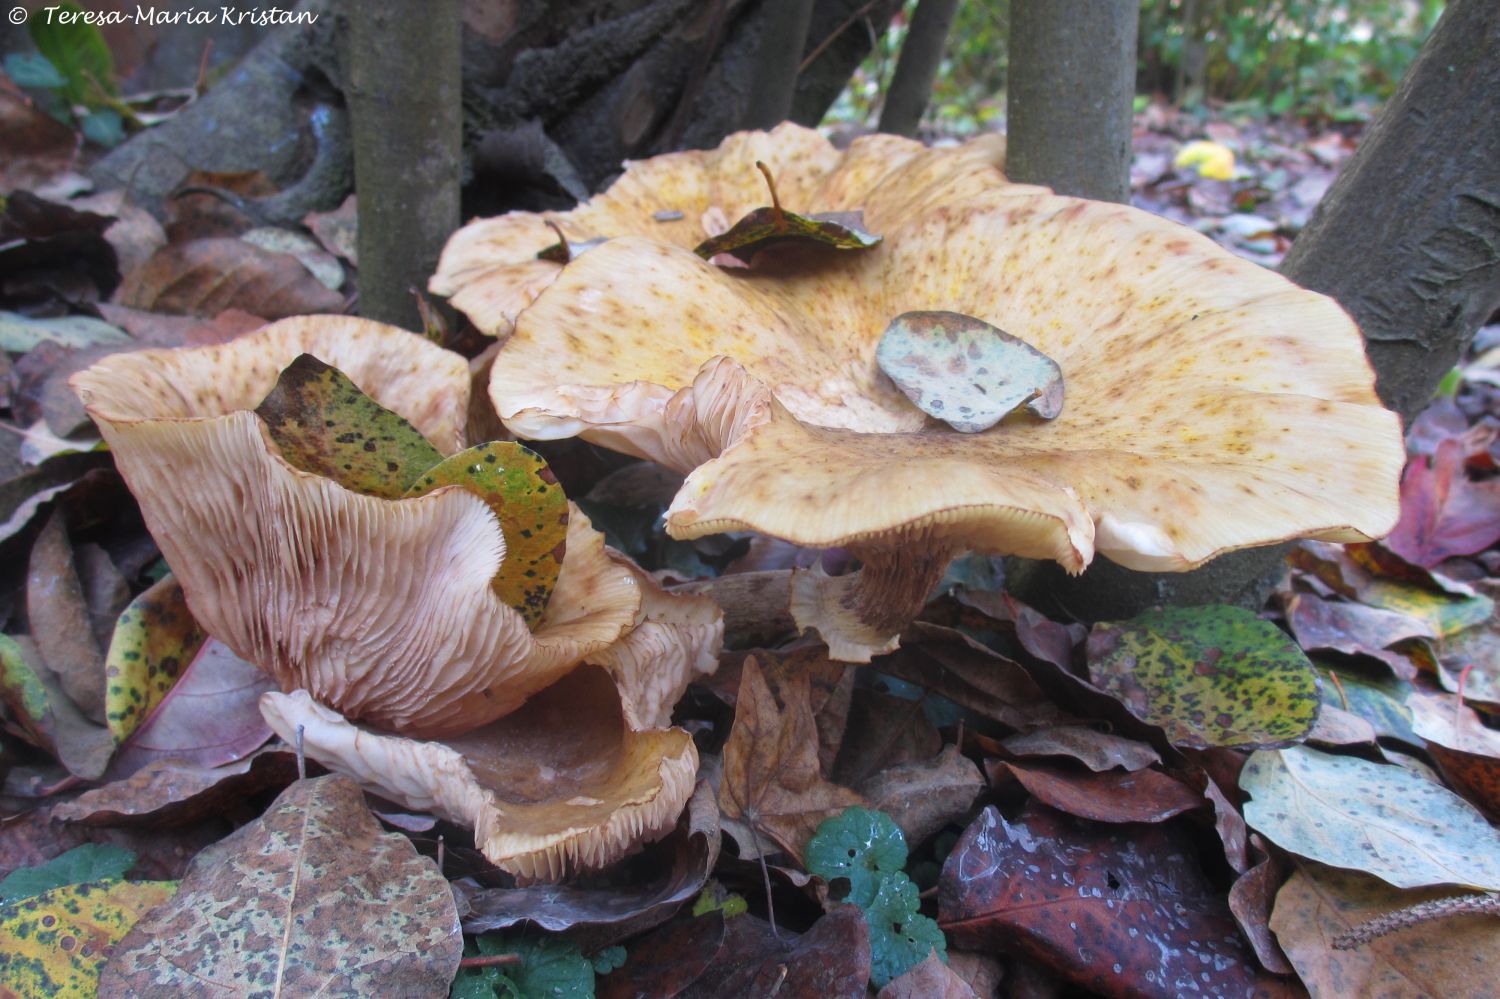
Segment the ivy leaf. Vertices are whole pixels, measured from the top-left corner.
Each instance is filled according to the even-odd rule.
[[[946,938],[936,922],[918,912],[920,901],[916,885],[904,873],[882,879],[874,897],[864,909],[870,932],[871,954],[871,981],[879,988],[921,963],[934,950],[941,956],[946,955]]]
[[[695,247],[694,252],[705,259],[711,259],[721,253],[728,253],[749,264],[758,252],[779,243],[798,242],[842,250],[863,250],[877,245],[882,237],[865,231],[862,212],[844,212],[803,215],[784,210],[780,204],[769,168],[758,160],[756,166],[766,178],[773,205],[752,210],[725,232],[709,238]]]
[[[854,806],[821,823],[808,844],[805,857],[807,870],[827,881],[845,877],[851,887],[844,901],[866,908],[872,903],[883,880],[893,875],[903,875],[908,855],[907,845],[900,829],[887,814]]]
[[[1311,731],[1319,706],[1318,679],[1307,656],[1275,625],[1242,608],[1214,605],[1146,612],[1126,622],[1096,623],[1086,643],[1092,682],[1116,698],[1137,718],[1162,727],[1173,744],[1192,747],[1267,748],[1295,743]]]
[[[880,368],[918,408],[963,433],[974,433],[989,429],[1022,405],[1039,418],[1051,420],[1060,414],[1064,398],[1063,374],[1056,362],[1024,341],[975,317],[947,311],[917,311],[902,314],[893,319],[882,335],[875,355]]]
[[[571,940],[522,934],[487,934],[473,939],[473,944],[464,948],[467,954],[492,955],[513,954],[520,957],[520,964],[461,970],[455,981],[452,995],[488,998],[492,995],[512,999],[593,999],[595,967]],[[486,994],[479,983],[492,990]],[[461,982],[465,990],[460,992]]]
[[[340,371],[310,354],[302,354],[281,372],[276,385],[256,409],[285,460],[299,470],[331,479],[354,491],[386,498],[400,498],[415,484],[422,472],[443,462],[443,455],[405,419],[378,404]]]
[[[60,887],[85,882],[121,879],[135,862],[136,856],[133,851],[116,845],[88,843],[78,846],[40,865],[17,869],[0,881],[0,903],[8,904]]]
[[[533,628],[544,613],[559,576],[565,550],[569,510],[568,501],[553,472],[539,455],[517,443],[496,441],[469,448],[442,461],[422,474],[407,492],[408,496],[419,496],[445,485],[459,485],[483,499],[497,516],[505,541],[505,556],[492,585],[499,599],[519,610]]]

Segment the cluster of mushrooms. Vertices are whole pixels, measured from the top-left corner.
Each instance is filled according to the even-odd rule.
[[[675,538],[748,530],[803,546],[848,548],[863,566],[851,575],[796,572],[787,599],[798,626],[817,630],[835,658],[858,663],[893,648],[953,557],[966,551],[1050,559],[1081,573],[1098,553],[1130,569],[1187,570],[1227,551],[1301,536],[1346,542],[1382,536],[1395,524],[1403,453],[1399,418],[1379,405],[1358,329],[1337,304],[1219,248],[1206,238],[1133,208],[1069,198],[1004,179],[1002,141],[993,136],[942,151],[890,136],[867,136],[840,152],[815,132],[786,124],[768,133],[737,133],[713,151],[677,153],[631,164],[607,192],[562,215],[511,214],[470,224],[452,236],[430,287],[503,342],[491,366],[488,395],[504,425],[521,439],[582,438],[686,474],[666,521]],[[307,352],[338,368],[447,455],[462,449],[470,381],[466,361],[410,333],[353,318],[324,316],[286,320],[222,346],[112,355],[73,379],[201,624],[283,687],[261,701],[270,725],[316,760],[388,798],[471,826],[486,857],[525,880],[556,880],[605,865],[671,828],[693,789],[699,761],[689,734],[670,725],[671,708],[695,676],[714,670],[724,630],[711,599],[675,593],[606,545],[575,507],[559,581],[535,629],[489,587],[507,544],[488,505],[457,486],[402,500],[363,495],[286,463],[254,410],[286,364]],[[1066,382],[1066,405],[1046,421],[1020,413],[981,433],[961,433],[915,407],[876,366],[876,345],[893,316],[914,311],[956,312],[1006,330],[1055,360]],[[789,248],[741,269],[701,259],[691,249],[767,199],[756,162],[768,164],[786,203],[818,211],[860,211],[880,245],[850,254]],[[588,251],[549,260],[559,234]]]

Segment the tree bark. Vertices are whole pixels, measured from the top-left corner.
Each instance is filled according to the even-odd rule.
[[[1491,0],[1452,0],[1406,77],[1285,258],[1282,271],[1299,284],[1335,297],[1351,314],[1364,332],[1382,400],[1409,422],[1426,405],[1441,378],[1454,365],[1474,333],[1500,303],[1500,55],[1500,5]]]
[[[763,0],[767,11],[762,20],[744,127],[751,129],[769,129],[790,117],[801,62],[806,43],[814,4],[812,0]]]
[[[914,137],[929,100],[933,84],[942,61],[947,39],[958,5],[958,0],[920,0],[912,19],[910,29],[902,45],[898,61],[879,120],[878,132]]]
[[[425,288],[446,239],[458,227],[462,136],[460,52],[461,0],[430,0],[422,5],[400,0],[356,0],[349,7],[350,27],[347,94],[353,126],[355,188],[359,205],[360,313],[369,318],[419,331],[422,327],[413,290]]]
[[[1010,18],[1009,82],[1007,91],[1008,175],[1015,181],[1048,185],[1059,193],[1128,203],[1136,51],[1139,4],[1133,0],[1012,0]]]
[[[1405,79],[1286,256],[1282,271],[1298,283],[1336,298],[1352,314],[1364,332],[1383,401],[1411,422],[1477,329],[1500,304],[1500,121],[1495,114],[1500,94],[1500,7],[1491,0],[1453,0]],[[1285,544],[1228,554],[1193,572],[1178,574],[1134,573],[1100,559],[1081,577],[1069,579],[1055,565],[1014,561],[1012,589],[1041,608],[1094,620],[1126,618],[1154,605],[1230,602],[1258,610],[1284,567]]]

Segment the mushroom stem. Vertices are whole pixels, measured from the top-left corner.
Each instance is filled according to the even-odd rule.
[[[763,175],[768,186],[772,203],[772,209],[775,223],[779,226],[782,222],[783,212],[775,186],[774,179],[769,167],[762,161],[757,160],[755,166]]]
[[[863,569],[853,574],[831,578],[818,569],[794,572],[791,587],[790,609],[799,628],[816,628],[828,646],[831,659],[848,662],[869,662],[873,656],[896,650],[900,632],[920,613],[953,557],[962,549],[929,537],[902,537],[900,545],[850,545],[851,552],[863,562]]]

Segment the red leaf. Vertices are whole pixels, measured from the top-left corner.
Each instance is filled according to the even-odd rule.
[[[1474,482],[1465,473],[1464,445],[1458,438],[1440,442],[1430,463],[1419,457],[1409,461],[1401,483],[1402,517],[1395,530],[1384,542],[1387,547],[1408,561],[1429,568],[1449,557],[1479,553],[1500,539],[1500,481]]]

